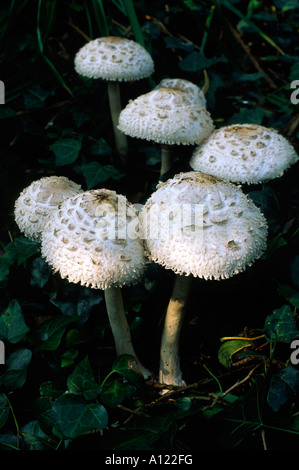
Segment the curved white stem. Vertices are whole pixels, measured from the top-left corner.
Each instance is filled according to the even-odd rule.
[[[116,287],[107,288],[104,293],[107,311],[108,316],[112,332],[114,338],[117,356],[125,354],[131,355],[135,358],[135,362],[133,369],[143,375],[145,379],[151,377],[151,372],[142,365],[137,356],[133,348],[131,336],[125,312],[120,288]]]
[[[175,281],[171,298],[167,309],[162,337],[161,341],[160,358],[159,383],[163,384],[181,386],[185,385],[180,367],[179,346],[180,337],[183,321],[192,281],[192,276],[186,276],[176,275]]]

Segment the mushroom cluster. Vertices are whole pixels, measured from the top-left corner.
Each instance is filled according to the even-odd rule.
[[[134,358],[132,368],[146,379],[151,375],[150,371],[141,364],[134,350],[125,312],[120,288],[125,285],[129,286],[138,282],[142,277],[147,261],[147,253],[143,242],[138,235],[138,214],[133,205],[129,203],[126,197],[107,189],[84,191],[79,185],[65,177],[50,176],[35,181],[22,191],[15,204],[15,220],[20,230],[28,237],[41,243],[41,254],[52,267],[54,272],[59,272],[62,278],[66,278],[71,282],[104,290],[106,305],[110,324],[114,338],[117,355],[128,354]]]
[[[190,160],[190,166],[196,171],[200,171],[232,181],[232,182],[254,184],[264,182],[282,176],[285,170],[298,161],[299,158],[293,147],[286,138],[279,134],[276,130],[267,128],[263,126],[254,124],[233,124],[216,130],[210,135],[208,139],[195,149]]]
[[[177,273],[176,280],[166,315],[161,344],[159,381],[165,384],[184,385],[179,360],[179,338],[190,288],[192,277],[220,280],[228,278],[243,271],[262,255],[266,247],[267,233],[267,223],[262,213],[238,186],[213,176],[198,172],[179,173],[164,183],[159,184],[155,192],[150,196],[142,210],[140,217],[151,260]]]

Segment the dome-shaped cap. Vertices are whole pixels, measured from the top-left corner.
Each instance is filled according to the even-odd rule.
[[[77,73],[83,76],[96,79],[99,78],[114,81],[123,81],[138,80],[150,76],[154,70],[154,64],[152,59],[148,52],[138,43],[130,39],[112,36],[107,37],[103,37],[92,40],[83,46],[77,53],[75,57],[75,69]]]
[[[195,171],[200,171],[226,179],[232,182],[254,184],[267,181],[281,176],[287,168],[298,161],[298,156],[292,146],[285,137],[281,135],[275,130],[258,125],[252,124],[233,124],[214,131],[207,140],[194,150],[193,154],[190,160],[190,165]]]
[[[210,175],[197,172],[188,172],[179,174],[164,183],[160,183],[157,189],[148,200],[143,208],[140,216],[144,233],[150,255],[150,259],[179,274],[191,275],[206,279],[219,279],[228,278],[242,271],[260,257],[266,247],[267,229],[267,223],[262,213],[242,191],[238,186]]]
[[[214,129],[213,122],[207,110],[199,105],[194,105],[192,101],[185,92],[179,90],[168,88],[161,88],[139,96],[134,100],[129,101],[128,105],[120,112],[118,129],[129,136],[153,141],[164,144],[181,144],[185,145],[201,143],[203,139],[207,138]]]
[[[21,232],[27,237],[36,241],[40,241],[41,233],[44,229],[49,217],[53,211],[57,209],[64,200],[78,193],[83,191],[79,185],[65,177],[61,176],[51,176],[49,177],[44,177],[31,183],[28,187],[23,190],[15,203],[14,213],[16,222]]]
[[[71,282],[94,288],[105,289],[109,287],[118,287],[136,283],[142,277],[145,265],[147,261],[143,244],[140,239],[135,236],[130,235],[128,225],[138,220],[138,215],[134,207],[127,200],[125,196],[117,195],[115,191],[104,189],[96,189],[79,194],[65,201],[61,206],[52,216],[42,236],[41,252],[46,261],[53,267],[55,272],[59,272],[62,278],[66,278]]]
[[[202,107],[206,108],[206,99],[204,94],[200,88],[195,84],[185,79],[177,78],[166,78],[161,80],[155,89],[164,88],[170,88],[175,89],[186,92],[193,103]]]

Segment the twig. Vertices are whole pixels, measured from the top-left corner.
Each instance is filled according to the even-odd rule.
[[[264,75],[263,79],[264,78],[272,89],[277,89],[277,85],[274,82],[269,76],[262,68],[259,63],[256,59],[252,54],[250,50],[244,43],[240,35],[236,29],[231,25],[230,26],[230,27],[236,39],[239,43],[247,55],[249,59],[258,72]]]

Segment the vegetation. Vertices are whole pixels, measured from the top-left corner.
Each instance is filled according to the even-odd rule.
[[[74,449],[186,451],[200,449],[296,449],[299,433],[298,395],[299,387],[296,348],[299,295],[298,164],[281,177],[266,184],[243,187],[266,216],[269,226],[269,240],[266,254],[245,272],[226,281],[194,280],[181,342],[181,361],[187,387],[171,388],[163,396],[157,383],[146,382],[130,369],[130,357],[116,358],[102,292],[68,283],[52,272],[40,255],[40,246],[21,235],[13,219],[14,203],[21,191],[36,179],[53,174],[67,176],[87,189],[105,187],[126,195],[130,201],[143,203],[159,181],[160,149],[149,142],[131,139],[126,166],[115,150],[105,82],[80,78],[74,71],[73,60],[77,51],[88,39],[110,34],[134,39],[145,46],[156,64],[152,78],[122,85],[122,104],[153,88],[164,77],[182,77],[202,86],[208,76],[207,106],[217,127],[231,123],[255,123],[276,128],[298,149],[299,123],[298,108],[291,101],[291,83],[299,77],[298,31],[299,25],[298,0],[241,1],[211,0],[153,0],[149,2],[125,0],[13,0],[0,5],[0,79],[5,83],[5,105],[0,106],[1,132],[1,176],[0,338],[5,345],[6,363],[0,366],[0,450],[70,450]],[[124,302],[136,350],[143,363],[157,373],[162,325],[173,282],[173,273],[150,264],[141,285],[123,289]],[[191,147],[178,147],[172,174],[187,170]]]

